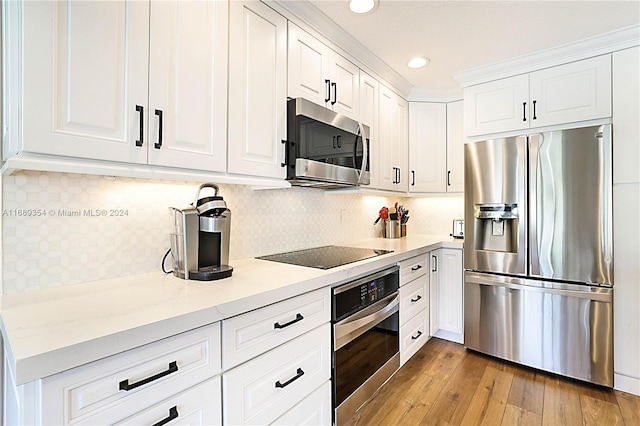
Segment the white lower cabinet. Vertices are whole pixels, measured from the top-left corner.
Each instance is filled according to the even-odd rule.
[[[332,421],[331,397],[332,393],[331,386],[331,381],[326,381],[323,385],[271,424],[276,425],[296,425],[300,426],[305,425],[311,426],[324,425],[330,425]]]
[[[432,335],[441,338],[459,343],[463,343],[464,338],[463,333],[463,249],[442,248],[430,252],[431,259],[430,280],[430,303],[431,307],[430,318],[430,330]]]
[[[224,423],[228,425],[249,424],[269,424],[294,407],[331,378],[331,325],[327,323],[223,374],[223,389]]]
[[[221,380],[219,376],[215,378],[190,389],[139,413],[119,423],[125,425],[148,425],[171,424],[186,424],[194,426],[215,425],[222,425]],[[85,424],[100,424],[100,422],[89,419]]]
[[[429,338],[429,276],[427,268],[429,255],[425,254],[400,262],[400,287],[399,291],[400,307],[399,313],[400,327],[400,365],[404,365],[426,342]]]
[[[215,323],[81,366],[40,380],[16,387],[5,383],[5,392],[13,396],[5,395],[5,401],[15,401],[15,405],[7,408],[5,424],[111,424],[121,422],[139,415],[147,416],[146,409],[153,413],[156,422],[169,416],[168,408],[163,416],[164,405],[176,406],[184,415],[198,411],[196,400],[205,401],[205,392],[212,405],[207,410],[207,420],[220,416],[219,375],[221,371],[220,358],[220,323]],[[199,386],[202,382],[214,379],[218,376],[217,401],[214,393],[209,392],[211,384],[206,389]],[[182,408],[183,401],[191,400],[192,395],[194,400]],[[12,374],[6,374],[5,380],[12,381]]]

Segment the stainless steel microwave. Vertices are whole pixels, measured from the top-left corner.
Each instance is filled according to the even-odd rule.
[[[284,165],[287,169],[287,179],[292,185],[327,188],[366,185],[370,184],[370,152],[369,145],[370,131],[369,127],[340,114],[302,98],[288,99],[287,110],[287,136],[285,161]]]

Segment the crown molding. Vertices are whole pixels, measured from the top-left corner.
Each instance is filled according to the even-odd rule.
[[[330,19],[309,1],[261,0],[266,4],[294,23],[321,40],[335,51],[350,60],[360,68],[395,89],[398,94],[406,99],[413,87],[407,80],[374,54],[356,39]]]
[[[463,99],[463,92],[461,88],[445,89],[440,89],[413,87],[408,96],[408,101],[413,102],[441,102],[446,103],[456,101]]]
[[[640,45],[640,25],[632,25],[618,30],[548,49],[517,57],[507,60],[456,73],[452,77],[463,87],[469,86],[542,69],[605,54]]]

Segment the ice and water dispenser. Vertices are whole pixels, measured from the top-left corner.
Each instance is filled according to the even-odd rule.
[[[474,250],[492,251],[512,253],[518,253],[518,208],[517,204],[474,204]]]

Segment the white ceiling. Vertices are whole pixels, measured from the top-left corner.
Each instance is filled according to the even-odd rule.
[[[459,72],[576,41],[640,23],[640,1],[522,1],[518,0],[500,1],[378,0],[377,9],[363,16],[350,13],[346,0],[312,0],[312,4],[408,81],[412,86],[428,89],[452,89],[459,86],[451,75]],[[413,56],[426,56],[432,61],[429,66],[416,70],[408,68],[406,64]]]

